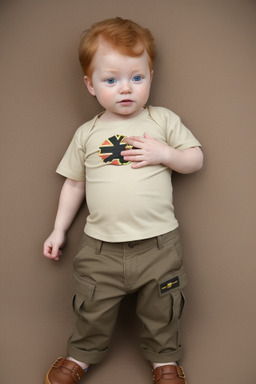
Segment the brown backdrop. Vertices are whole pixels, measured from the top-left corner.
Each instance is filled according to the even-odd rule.
[[[205,165],[202,171],[194,175],[174,177],[176,212],[180,221],[185,253],[184,257],[190,282],[186,290],[187,304],[181,326],[182,340],[185,350],[183,362],[190,384],[214,384],[219,383],[254,384],[256,375],[255,356],[256,334],[255,281],[255,139],[255,62],[256,2],[252,0],[94,0],[43,0],[2,0],[0,6],[1,146],[1,340],[0,379],[2,383],[14,384],[42,383],[44,374],[52,360],[65,352],[65,345],[74,321],[71,306],[70,278],[72,261],[84,223],[85,207],[81,210],[71,230],[62,261],[58,263],[51,262],[42,257],[42,245],[53,225],[62,178],[55,174],[55,169],[77,127],[100,110],[96,102],[86,91],[77,57],[77,49],[80,33],[94,22],[108,17],[117,16],[131,18],[152,30],[158,47],[158,55],[150,104],[166,106],[178,113],[203,144],[205,155]],[[140,355],[137,339],[139,328],[134,312],[134,297],[130,296],[122,307],[111,350],[106,361],[90,370],[86,383],[96,383],[151,384],[150,368]]]

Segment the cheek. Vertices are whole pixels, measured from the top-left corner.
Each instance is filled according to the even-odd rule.
[[[150,87],[146,86],[144,87],[139,90],[139,94],[141,98],[146,99],[148,99],[150,91]]]
[[[99,89],[96,96],[97,96],[97,98],[102,104],[106,104],[106,105],[110,103],[111,102],[113,97],[112,93],[110,89],[107,89],[103,87]]]

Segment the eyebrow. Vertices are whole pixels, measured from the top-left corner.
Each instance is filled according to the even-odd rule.
[[[119,70],[111,69],[104,69],[102,72],[103,75],[114,74],[118,74],[119,72]],[[145,72],[144,68],[134,68],[131,72],[132,74],[139,73],[140,73],[140,74]]]
[[[104,73],[102,74],[107,74],[112,73],[110,74],[115,74],[119,72],[118,70],[110,69],[106,69],[108,70],[104,69],[102,72]]]

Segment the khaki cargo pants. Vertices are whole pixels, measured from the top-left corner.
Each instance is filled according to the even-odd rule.
[[[123,243],[109,243],[100,241],[84,235],[77,255],[74,260],[74,270],[72,280],[74,291],[73,308],[77,318],[75,329],[68,343],[68,355],[90,364],[98,363],[103,359],[107,351],[118,313],[119,305],[124,296],[130,293],[137,292],[136,312],[143,325],[141,335],[141,348],[144,356],[147,360],[155,362],[163,362],[176,361],[181,358],[181,347],[178,341],[178,324],[184,304],[182,290],[187,283],[187,279],[182,264],[182,253],[178,229],[166,234],[145,240]]]

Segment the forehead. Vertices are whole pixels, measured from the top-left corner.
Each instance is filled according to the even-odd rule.
[[[126,65],[124,66],[138,66],[149,67],[149,57],[145,49],[140,56],[136,56],[123,53],[121,49],[119,49],[106,42],[100,42],[92,61],[93,68],[106,66],[115,67]]]

